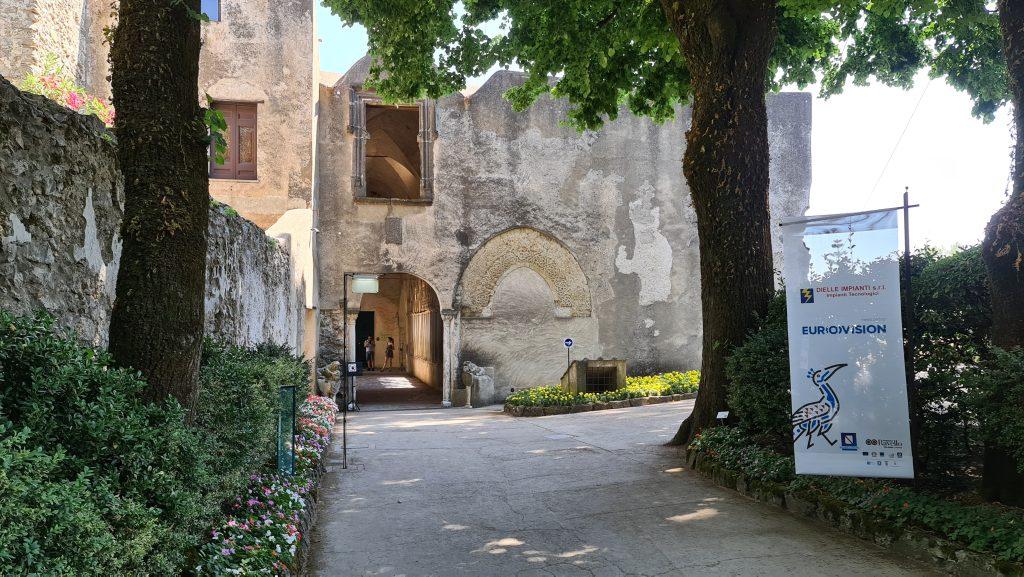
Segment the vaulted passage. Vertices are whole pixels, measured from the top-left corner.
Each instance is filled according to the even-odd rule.
[[[403,273],[383,274],[379,279],[379,292],[362,294],[354,329],[355,357],[364,367],[363,375],[356,378],[357,397],[363,409],[425,406],[434,407],[441,405],[443,339],[442,324],[437,296],[427,283],[415,276]],[[371,341],[373,347],[371,356],[366,347]]]
[[[366,104],[366,129],[369,135],[366,147],[366,191],[368,197],[412,199],[419,198],[421,173],[419,144],[417,140],[419,121],[419,111],[417,107],[403,107],[374,104]]]

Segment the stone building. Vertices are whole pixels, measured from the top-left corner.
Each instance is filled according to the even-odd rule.
[[[566,366],[565,337],[574,339],[573,357],[626,358],[631,372],[699,368],[701,341],[698,247],[695,219],[681,167],[688,110],[663,126],[625,113],[599,131],[581,133],[564,126],[568,103],[544,97],[525,112],[514,112],[502,94],[522,79],[516,72],[497,72],[475,92],[407,106],[385,106],[364,86],[370,60],[363,58],[332,87],[321,86],[318,143],[320,191],[320,304],[325,318],[321,357],[339,357],[340,326],[347,326],[349,339],[361,344],[367,334],[396,339],[398,363],[439,391],[438,400],[447,405],[465,402],[458,385],[464,361],[494,371],[495,395],[479,402],[500,401],[511,389],[556,383]],[[771,145],[771,206],[775,219],[804,213],[810,186],[811,96],[802,92],[769,96],[769,129]],[[380,274],[380,292],[372,295],[345,294],[345,273]],[[780,237],[774,234],[775,252],[779,259]],[[363,351],[353,346],[350,357]]]
[[[368,336],[382,352],[390,336],[394,343],[394,365],[437,390],[437,404],[463,404],[466,396],[459,386],[464,361],[494,377],[495,394],[474,404],[501,400],[511,389],[556,383],[566,365],[565,338],[575,340],[572,357],[624,357],[631,373],[698,367],[701,342],[698,253],[695,220],[681,166],[688,111],[681,109],[675,120],[662,125],[625,113],[599,131],[580,133],[564,125],[568,103],[544,97],[527,111],[515,113],[501,95],[522,79],[516,72],[498,72],[475,92],[400,106],[385,106],[365,85],[370,61],[365,56],[339,79],[318,71],[314,0],[202,0],[211,22],[204,24],[199,85],[229,121],[230,156],[224,165],[211,165],[211,193],[290,248],[293,283],[305,291],[302,349],[322,364],[339,359],[347,336],[349,358],[361,361]],[[103,28],[110,25],[110,0],[8,0],[0,6],[0,74],[15,80],[54,57],[94,94],[109,95]],[[771,203],[774,219],[804,213],[810,185],[811,97],[804,93],[785,93],[768,97],[771,152]],[[378,276],[379,293],[361,294],[345,289],[353,274]]]
[[[301,349],[312,359],[317,348],[318,328],[315,235],[316,182],[315,137],[318,88],[318,64],[314,0],[279,2],[272,0],[202,0],[202,8],[211,20],[203,24],[199,88],[224,114],[229,124],[227,162],[222,165],[211,164],[210,194],[275,237],[290,252],[292,285],[303,290],[305,314],[301,321]],[[116,22],[116,6],[109,0],[5,0],[0,3],[0,74],[17,84],[29,73],[41,73],[49,60],[94,96],[110,98],[108,52],[104,31]]]

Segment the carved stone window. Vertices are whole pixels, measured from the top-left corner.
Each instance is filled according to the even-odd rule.
[[[352,182],[353,193],[356,199],[398,199],[406,201],[431,202],[433,195],[433,143],[436,138],[435,109],[433,101],[421,101],[414,105],[385,105],[374,93],[352,89],[350,96],[349,131],[353,136],[353,159]]]

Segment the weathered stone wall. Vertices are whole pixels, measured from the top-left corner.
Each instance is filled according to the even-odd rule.
[[[0,307],[25,315],[39,308],[53,312],[64,326],[77,332],[83,340],[96,345],[106,344],[110,310],[112,306],[121,247],[119,235],[124,188],[110,135],[96,117],[79,115],[40,96],[22,93],[0,78],[0,280]]]
[[[561,125],[569,104],[545,97],[524,112],[514,112],[502,93],[522,80],[517,73],[498,71],[472,96],[454,95],[437,102],[437,137],[433,145],[433,202],[355,200],[351,183],[353,136],[347,130],[351,89],[364,81],[369,60],[364,59],[332,87],[322,87],[318,148],[320,157],[321,305],[324,310],[340,306],[342,271],[407,272],[422,278],[437,290],[441,308],[456,317],[445,325],[446,383],[456,382],[462,360],[495,369],[496,397],[515,387],[556,383],[566,363],[562,339],[575,338],[574,357],[625,357],[632,373],[699,367],[701,337],[699,257],[695,219],[681,165],[690,111],[682,109],[674,121],[660,125],[624,112],[600,131],[580,133]],[[811,95],[785,92],[768,98],[771,151],[771,205],[774,219],[804,213],[809,198]],[[385,220],[401,219],[399,238],[385,236]],[[780,261],[780,236],[773,230],[776,260]]]
[[[74,330],[82,341],[97,345],[105,345],[121,249],[119,233],[123,200],[123,184],[110,135],[95,118],[78,115],[40,96],[22,93],[0,78],[0,269],[0,307],[23,315],[42,308],[52,313],[63,327]],[[270,340],[303,350],[305,286],[295,281],[287,247],[264,233],[260,228],[222,207],[211,207],[207,272],[206,313],[207,333],[241,344],[253,344]]]
[[[104,43],[103,28],[110,24],[112,8],[109,0],[6,0],[0,3],[0,74],[15,82],[20,82],[27,74],[40,71],[48,58],[53,56],[56,65],[93,95],[109,98],[109,85],[106,80],[106,57],[108,49]]]
[[[312,208],[314,153],[314,107],[318,91],[317,44],[314,32],[314,5],[312,0],[281,2],[274,0],[221,0],[221,21],[203,24],[203,46],[200,63],[200,91],[217,101],[257,103],[257,152],[258,178],[254,181],[211,180],[211,195],[236,209],[241,214],[266,230],[289,210],[306,210]]]

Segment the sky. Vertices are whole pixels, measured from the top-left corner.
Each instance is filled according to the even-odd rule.
[[[978,242],[992,213],[1003,203],[1007,189],[1012,144],[1008,108],[1001,109],[993,122],[986,124],[970,115],[971,99],[949,87],[941,77],[930,81],[925,73],[920,74],[914,87],[907,91],[875,84],[867,87],[848,87],[842,94],[826,100],[817,97],[815,87],[805,89],[815,95],[812,110],[812,180],[809,214],[826,214],[901,205],[904,187],[909,187],[911,202],[922,206],[912,210],[910,223],[912,243],[916,248],[926,243],[948,250]],[[322,5],[317,13],[321,70],[343,73],[367,51],[367,37],[363,27],[346,27]],[[484,77],[470,80],[469,85],[481,85]]]

